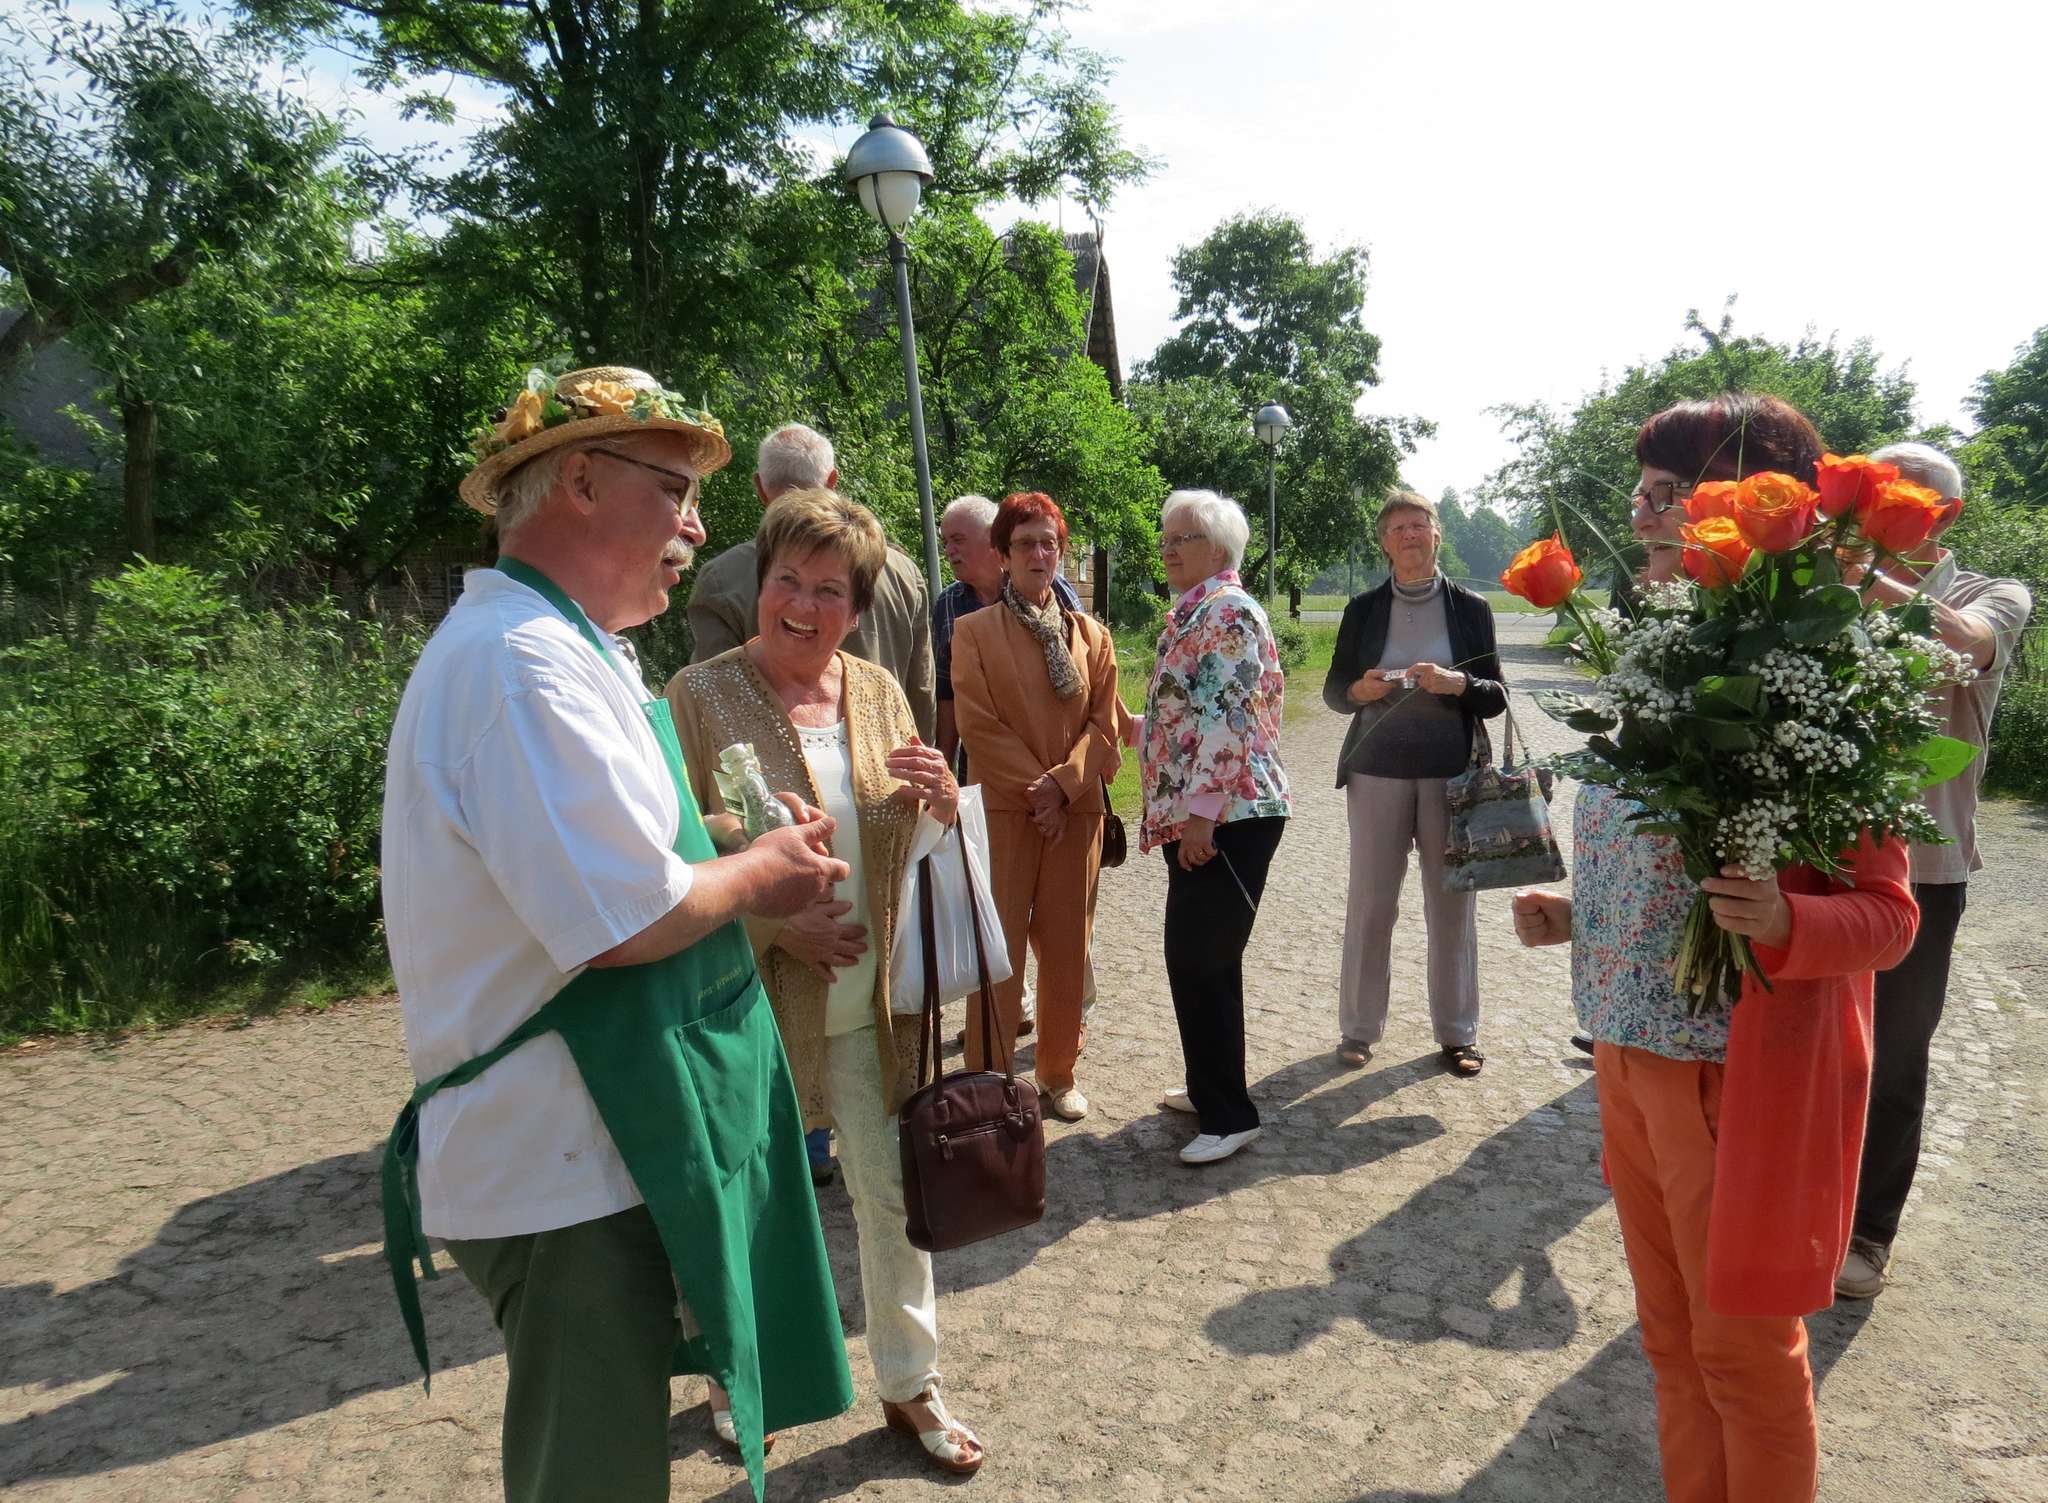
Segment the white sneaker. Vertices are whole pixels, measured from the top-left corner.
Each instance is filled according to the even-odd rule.
[[[1089,1100],[1076,1088],[1071,1086],[1060,1091],[1044,1093],[1052,1113],[1063,1121],[1072,1122],[1080,1120],[1086,1116],[1090,1108]]]
[[[1192,1102],[1188,1090],[1184,1086],[1170,1089],[1164,1094],[1159,1103],[1162,1108],[1180,1113],[1195,1114],[1197,1109]]]
[[[1231,1156],[1261,1135],[1262,1127],[1253,1128],[1228,1135],[1200,1134],[1179,1152],[1182,1162],[1189,1164],[1204,1164],[1218,1162]]]

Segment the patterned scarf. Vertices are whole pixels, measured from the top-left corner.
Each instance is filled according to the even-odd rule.
[[[1067,646],[1064,615],[1056,595],[1049,592],[1045,605],[1038,607],[1031,606],[1016,594],[1007,574],[1002,589],[1002,601],[1037,640],[1045,656],[1052,686],[1058,699],[1066,702],[1082,693],[1084,685]]]

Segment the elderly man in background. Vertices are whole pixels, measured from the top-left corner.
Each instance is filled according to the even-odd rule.
[[[1899,966],[1876,974],[1871,1094],[1852,1236],[1835,1288],[1841,1297],[1872,1298],[1884,1288],[1886,1267],[1919,1159],[1932,1039],[1943,1010],[1954,941],[1965,906],[1969,876],[1983,865],[1975,840],[1975,813],[1986,760],[1981,754],[1963,774],[1927,789],[1924,800],[1951,844],[1911,846],[1911,875],[1922,918],[1914,946]],[[1936,490],[1952,504],[1931,538],[1914,556],[1865,570],[1851,562],[1843,578],[1887,605],[1903,604],[1923,592],[1930,600],[1939,638],[1978,668],[1976,679],[1944,689],[1940,697],[1945,733],[1986,749],[2005,670],[2019,644],[2033,602],[2022,583],[1967,571],[1937,539],[1961,516],[1963,476],[1950,456],[1924,443],[1901,443],[1878,449],[1871,458],[1897,466],[1903,478]]]
[[[902,687],[922,739],[936,745],[937,712],[933,677],[933,650],[925,580],[913,559],[892,545],[875,588],[874,600],[845,640],[844,651],[887,670]],[[685,610],[692,633],[692,664],[705,662],[755,637],[758,590],[755,540],[750,538],[721,552],[701,570]],[[801,488],[839,490],[840,478],[830,440],[804,424],[789,423],[775,430],[760,442],[753,484],[763,508],[787,491]]]
[[[500,561],[469,576],[461,598],[423,651],[396,716],[388,757],[382,860],[384,916],[416,1090],[395,1125],[384,1157],[385,1252],[418,1361],[430,1371],[414,1268],[434,1276],[425,1237],[439,1235],[505,1335],[508,1373],[501,1440],[505,1495],[513,1503],[656,1503],[669,1497],[669,1381],[673,1372],[705,1372],[732,1392],[737,1438],[758,1497],[766,1428],[842,1413],[853,1399],[836,1300],[799,1144],[801,1121],[786,1059],[740,918],[793,916],[828,896],[849,868],[829,855],[830,820],[786,794],[798,822],[718,859],[687,783],[671,709],[638,679],[615,635],[662,612],[704,535],[696,503],[701,479],[731,457],[720,427],[643,372],[608,366],[547,381],[539,372],[477,443],[481,461],[460,487],[465,502],[499,520]]]

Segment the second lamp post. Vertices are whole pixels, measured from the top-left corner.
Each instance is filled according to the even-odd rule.
[[[1277,557],[1277,513],[1275,479],[1278,444],[1292,425],[1293,420],[1285,407],[1275,401],[1260,408],[1255,418],[1255,431],[1259,440],[1269,448],[1268,479],[1268,544],[1265,593],[1269,608],[1275,592],[1275,569]]]

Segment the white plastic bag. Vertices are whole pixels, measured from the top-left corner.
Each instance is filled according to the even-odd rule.
[[[931,871],[935,949],[941,1003],[974,994],[979,989],[980,971],[970,910],[978,915],[990,982],[1006,980],[1012,974],[1005,939],[993,899],[985,818],[978,785],[961,787],[956,823],[950,831],[928,817],[921,819],[904,877],[891,960],[891,1012],[914,1017],[923,1011],[925,983],[919,890],[925,870]],[[971,897],[968,872],[972,872]]]

